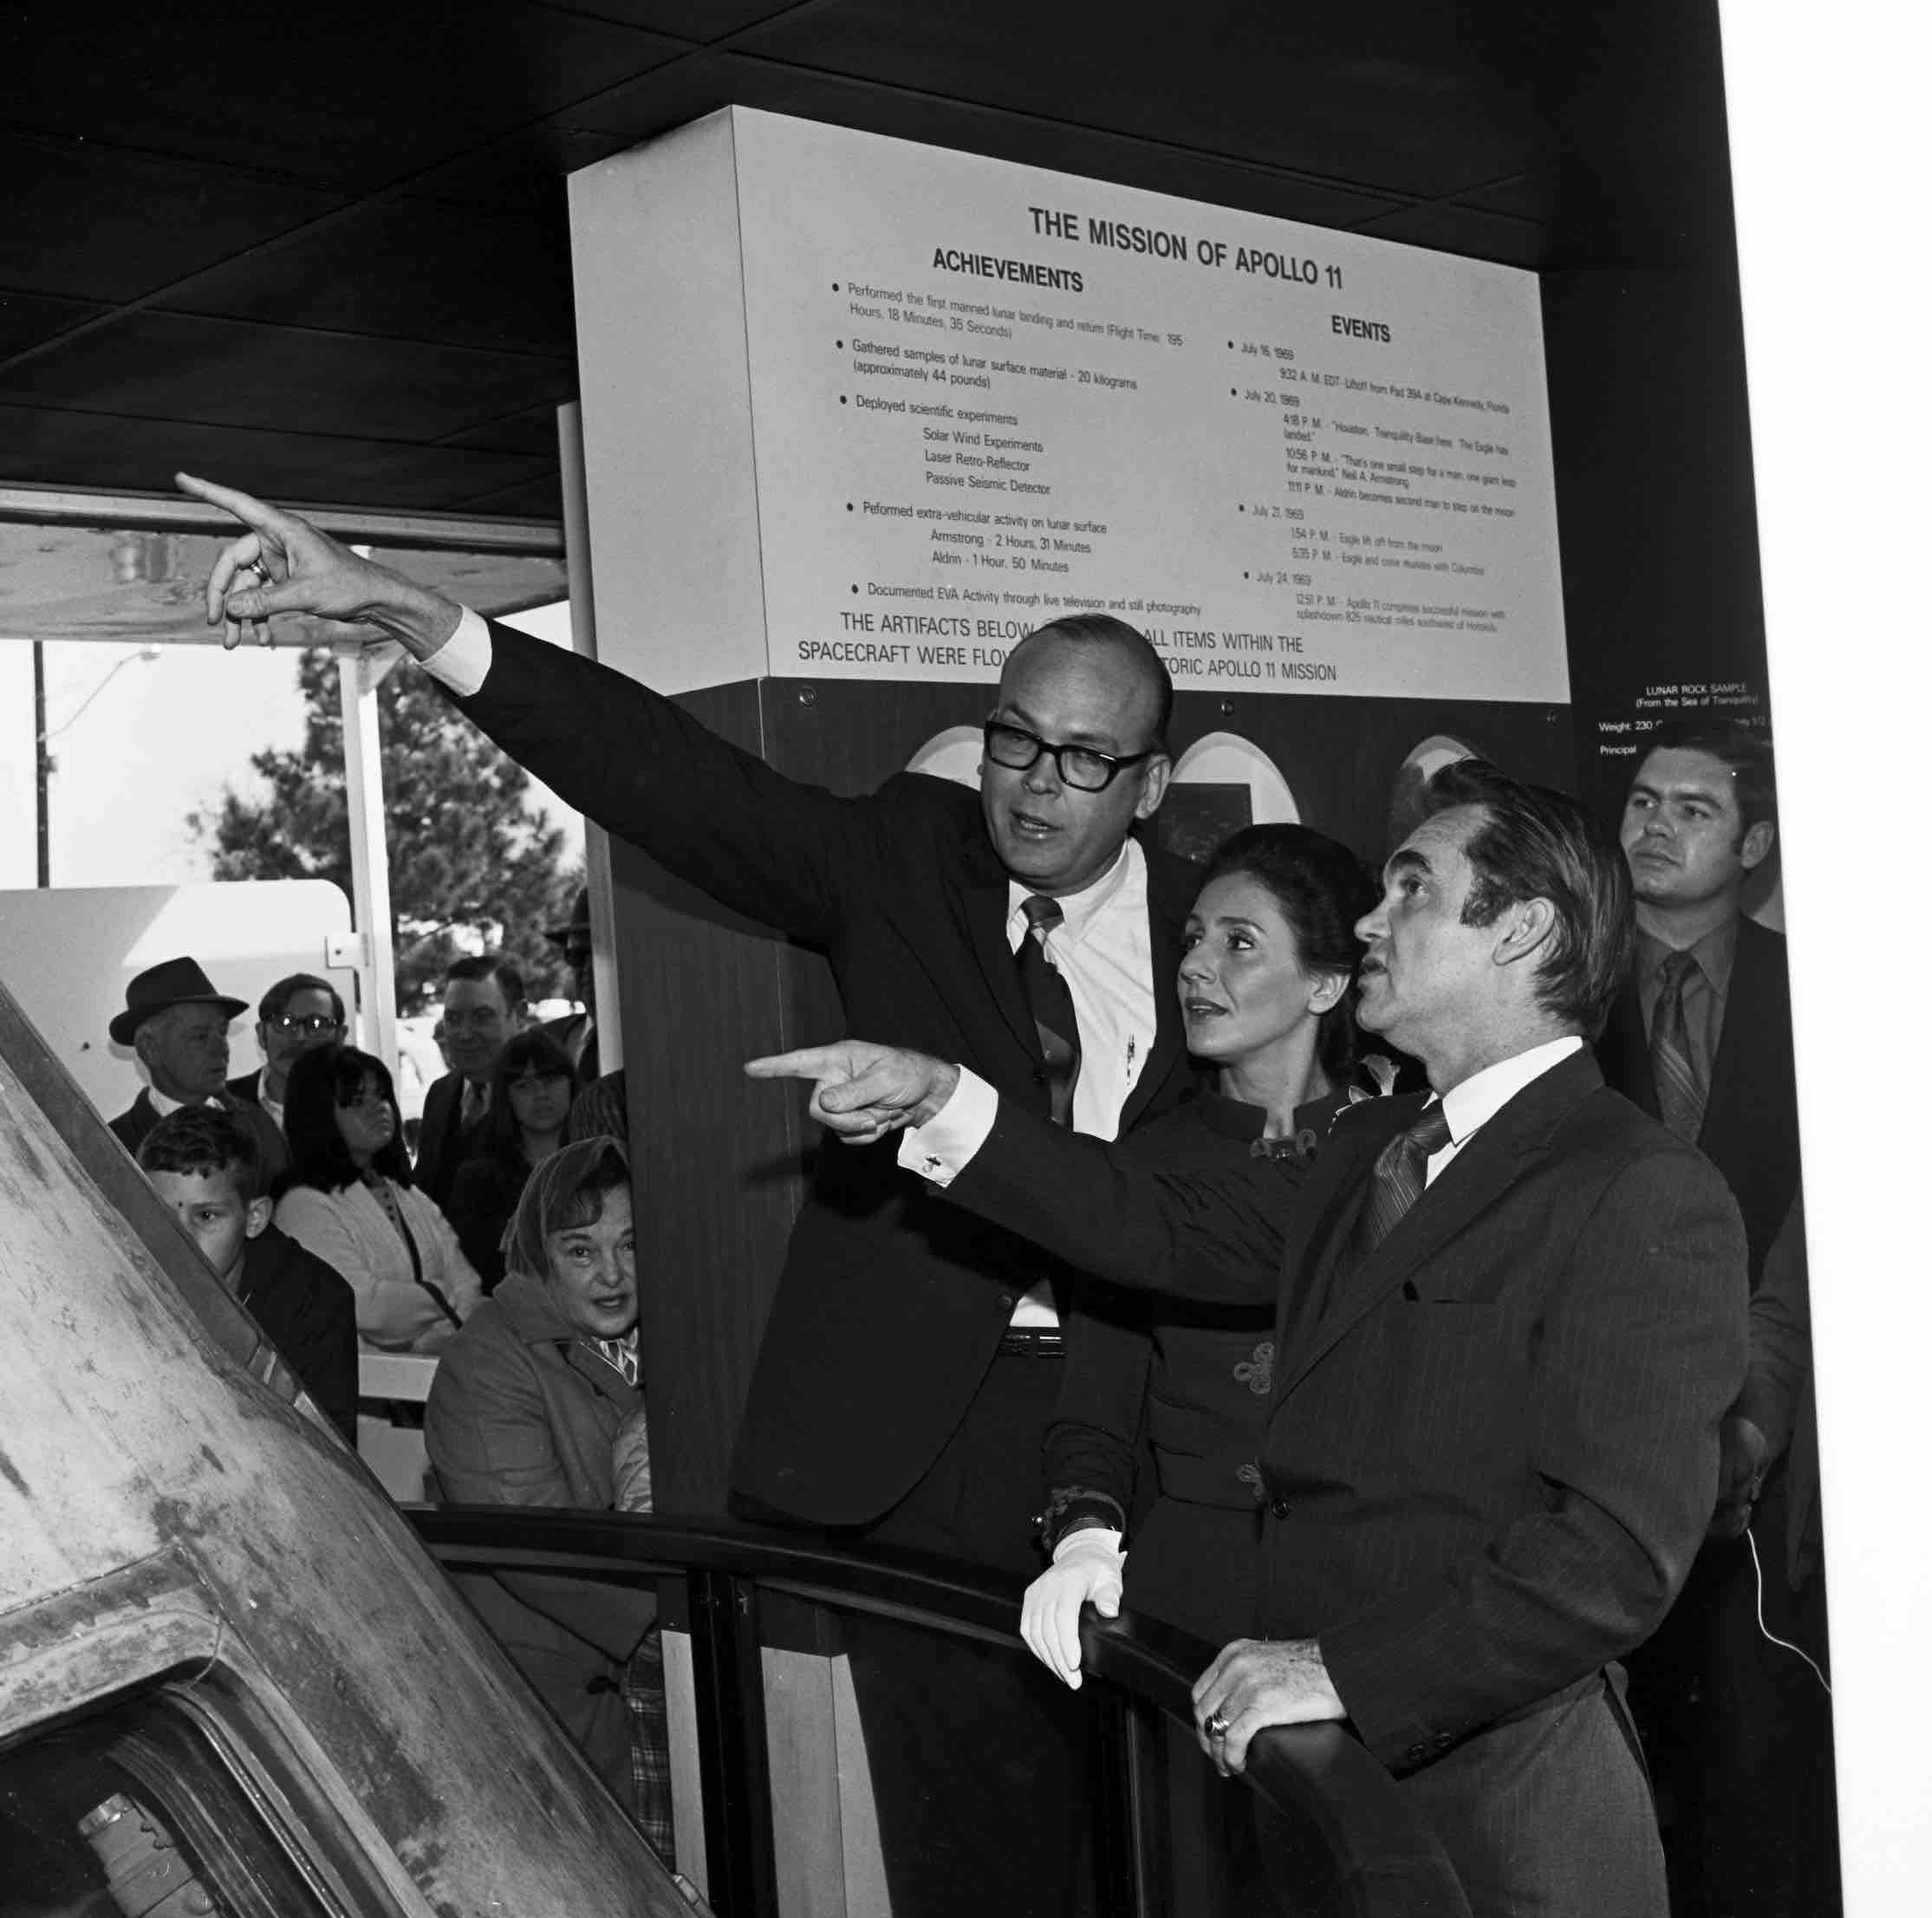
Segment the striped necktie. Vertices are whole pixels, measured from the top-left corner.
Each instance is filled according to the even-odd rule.
[[[1015,958],[1021,985],[1036,1026],[1043,1054],[1052,1119],[1057,1124],[1070,1125],[1081,1057],[1077,1023],[1070,988],[1045,949],[1047,934],[1064,919],[1057,900],[1034,894],[1023,903],[1029,929],[1021,940]]]
[[[1671,951],[1660,967],[1658,995],[1653,1010],[1649,1057],[1660,1116],[1671,1131],[1688,1142],[1695,1143],[1701,1130],[1708,1091],[1700,1083],[1691,1052],[1683,1001],[1684,990],[1696,962],[1688,950]]]
[[[1450,1133],[1444,1107],[1440,1101],[1431,1103],[1411,1126],[1390,1140],[1376,1159],[1371,1174],[1371,1187],[1357,1228],[1356,1252],[1363,1258],[1377,1247],[1420,1197],[1427,1183],[1427,1161],[1449,1141]]]

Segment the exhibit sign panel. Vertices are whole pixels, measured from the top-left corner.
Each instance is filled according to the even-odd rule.
[[[1071,610],[1110,611],[1149,634],[1183,689],[1561,703],[1569,698],[1538,284],[1534,274],[881,137],[734,107],[571,182],[600,628],[641,595],[667,624],[636,638],[660,683],[699,683],[705,657],[748,675],[988,680],[1018,636]]]

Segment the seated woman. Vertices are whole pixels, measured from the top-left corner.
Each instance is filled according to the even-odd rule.
[[[481,1285],[439,1209],[412,1183],[391,1077],[381,1060],[350,1047],[329,1046],[305,1055],[290,1069],[284,1115],[292,1166],[273,1218],[280,1229],[340,1273],[355,1292],[357,1330],[363,1345],[387,1350],[435,1351],[448,1341],[481,1301]]]
[[[1073,1686],[1079,1683],[1078,1610],[1088,1598],[1111,1615],[1124,1591],[1129,1606],[1220,1645],[1249,1629],[1263,1492],[1256,1458],[1272,1388],[1273,1307],[1213,1306],[1128,1294],[1092,1283],[1070,1321],[1062,1392],[1047,1434],[1045,1538],[1056,1562],[1026,1592],[1022,1633],[1041,1660]],[[1278,1161],[1287,1180],[1317,1151],[1336,1113],[1356,1096],[1352,980],[1360,947],[1351,928],[1376,904],[1376,887],[1355,855],[1338,842],[1296,824],[1239,830],[1216,849],[1187,923],[1177,986],[1191,1053],[1217,1068],[1216,1084],[1115,1148],[1122,1164],[1165,1172],[1210,1167],[1233,1154]],[[1155,1484],[1142,1485],[1136,1470],[1142,1435],[1152,1454]],[[1395,1069],[1379,1058],[1368,1082],[1385,1089]]]
[[[564,1147],[537,1165],[525,1186],[510,1231],[504,1279],[444,1353],[427,1402],[424,1434],[441,1493],[452,1502],[649,1511],[637,1331],[639,1306],[628,1166],[616,1141],[604,1136]],[[654,1599],[647,1593],[557,1576],[508,1573],[459,1579],[472,1604],[667,1859],[670,1854],[667,1759]]]
[[[448,1200],[448,1217],[467,1259],[478,1274],[485,1294],[492,1293],[505,1272],[502,1240],[531,1170],[562,1144],[576,1089],[576,1076],[568,1054],[554,1037],[540,1029],[518,1033],[504,1046],[492,1077],[490,1101],[472,1150],[456,1173]]]

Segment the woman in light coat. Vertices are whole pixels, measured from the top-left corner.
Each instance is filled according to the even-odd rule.
[[[353,1048],[335,1045],[305,1055],[290,1069],[284,1115],[292,1166],[274,1216],[278,1227],[339,1272],[355,1293],[358,1333],[366,1347],[433,1353],[446,1344],[482,1300],[481,1284],[439,1208],[412,1183],[391,1077],[381,1060]]]

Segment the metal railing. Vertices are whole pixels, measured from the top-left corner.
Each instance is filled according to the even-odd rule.
[[[761,1618],[777,1600],[869,1614],[945,1635],[1023,1651],[1015,1629],[1022,1582],[933,1557],[844,1550],[799,1534],[738,1525],[497,1507],[450,1507],[411,1512],[420,1535],[447,1570],[540,1570],[655,1586],[691,1635],[708,1896],[721,1918],[761,1918],[777,1911],[761,1654]],[[1256,1796],[1270,1882],[1294,1918],[1467,1918],[1468,1905],[1439,1842],[1408,1810],[1389,1773],[1343,1726],[1329,1724],[1271,1729],[1254,1739],[1244,1777]],[[1164,1918],[1179,1862],[1169,1855],[1163,1808],[1168,1721],[1192,1729],[1191,1684],[1215,1649],[1148,1618],[1097,1619],[1090,1608],[1082,1624],[1083,1668],[1094,1694],[1096,1765],[1089,1785],[1102,1918]]]

